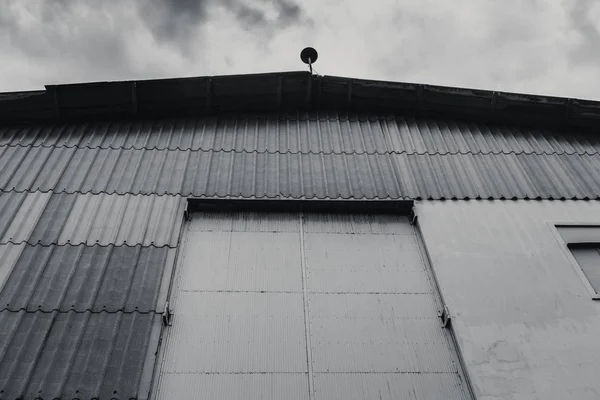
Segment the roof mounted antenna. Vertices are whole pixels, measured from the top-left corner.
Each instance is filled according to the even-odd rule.
[[[304,63],[309,65],[310,72],[312,75],[313,71],[312,65],[318,58],[318,54],[316,50],[312,47],[306,47],[301,51],[300,56],[301,59]]]

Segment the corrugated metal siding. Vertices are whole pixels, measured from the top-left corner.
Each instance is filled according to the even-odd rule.
[[[30,244],[52,245],[81,244],[106,246],[111,245],[123,245],[134,246],[139,245],[160,247],[164,246],[176,247],[182,225],[184,201],[180,196],[149,196],[93,194],[79,195],[43,193],[41,192],[27,193],[6,192],[0,194],[0,244],[26,242]]]
[[[418,155],[396,154],[376,155],[278,154],[141,150],[128,150],[4,147],[0,159],[0,186],[6,191],[48,191],[74,193],[112,193],[192,195],[200,197],[283,198],[418,198],[445,199],[458,198],[554,198],[579,199],[600,197],[600,155],[559,154],[545,155],[512,154],[490,155],[475,154],[455,155]]]
[[[0,146],[68,147],[118,149],[151,149],[192,150],[197,151],[218,150],[239,152],[298,153],[350,153],[355,154],[424,153],[543,154],[599,154],[600,142],[596,137],[568,132],[557,132],[502,125],[491,125],[444,120],[404,118],[387,115],[348,115],[332,112],[295,115],[279,115],[209,118],[193,118],[104,123],[89,123],[11,127],[0,128]]]
[[[157,304],[161,285],[165,285],[163,276],[167,262],[174,257],[174,250],[168,248],[112,246],[37,246],[25,245],[16,261],[0,295],[0,311],[6,310],[17,311],[22,309],[31,312],[72,311],[141,312],[146,313],[164,309],[164,304]]]
[[[478,398],[514,398],[517,393],[523,398],[559,400],[567,398],[596,399],[600,390],[598,372],[600,353],[598,334],[600,330],[600,302],[591,300],[591,296],[571,261],[572,257],[553,225],[567,223],[600,225],[600,202],[500,201],[476,201],[430,202],[424,201],[416,204],[418,219],[439,285],[452,317],[452,324],[468,371]]]
[[[455,362],[455,355],[437,316],[436,300],[411,226],[405,217],[365,215],[222,213],[195,213],[187,228],[173,302],[177,314],[167,335],[157,388],[159,398],[276,398],[289,392],[281,387],[285,383],[299,392],[291,394],[292,398],[386,398],[404,393],[408,399],[452,398],[466,399]],[[354,384],[352,394],[346,389],[348,376],[354,376],[369,387],[359,390]],[[248,390],[248,395],[240,395],[241,390]]]
[[[106,399],[113,398],[120,399],[143,398],[148,394],[138,392],[148,351],[153,353],[151,338],[157,334],[152,332],[160,328],[160,316],[155,314],[127,313],[57,312],[45,313],[13,312],[1,311],[0,316],[0,399],[88,399],[95,398]]]
[[[256,117],[188,119],[111,123],[99,123],[13,128],[4,128],[4,145],[0,147],[0,188],[4,191],[41,191],[94,193],[175,194],[212,197],[327,198],[419,198],[427,199],[510,198],[594,199],[600,197],[600,140],[590,135],[448,121],[401,119],[375,115],[346,118],[342,116],[322,114],[312,119],[260,118]]]

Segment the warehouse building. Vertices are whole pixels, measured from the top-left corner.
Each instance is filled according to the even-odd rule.
[[[412,84],[361,80],[291,72],[267,74],[46,86],[44,91],[0,93],[0,399],[599,399],[600,390],[600,276],[600,102]]]

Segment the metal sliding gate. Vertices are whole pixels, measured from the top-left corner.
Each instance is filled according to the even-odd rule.
[[[467,392],[449,333],[443,328],[438,315],[440,305],[414,229],[406,216],[396,215],[283,212],[234,212],[193,212],[186,228],[171,295],[171,306],[174,310],[173,324],[167,331],[163,342],[154,393],[157,399],[467,399]]]

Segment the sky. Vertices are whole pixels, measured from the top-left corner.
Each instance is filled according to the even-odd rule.
[[[303,47],[312,46],[320,53],[314,68],[317,74],[451,86],[600,100],[600,0],[281,0],[0,0],[0,92],[41,89],[46,84],[306,70],[298,55]]]

